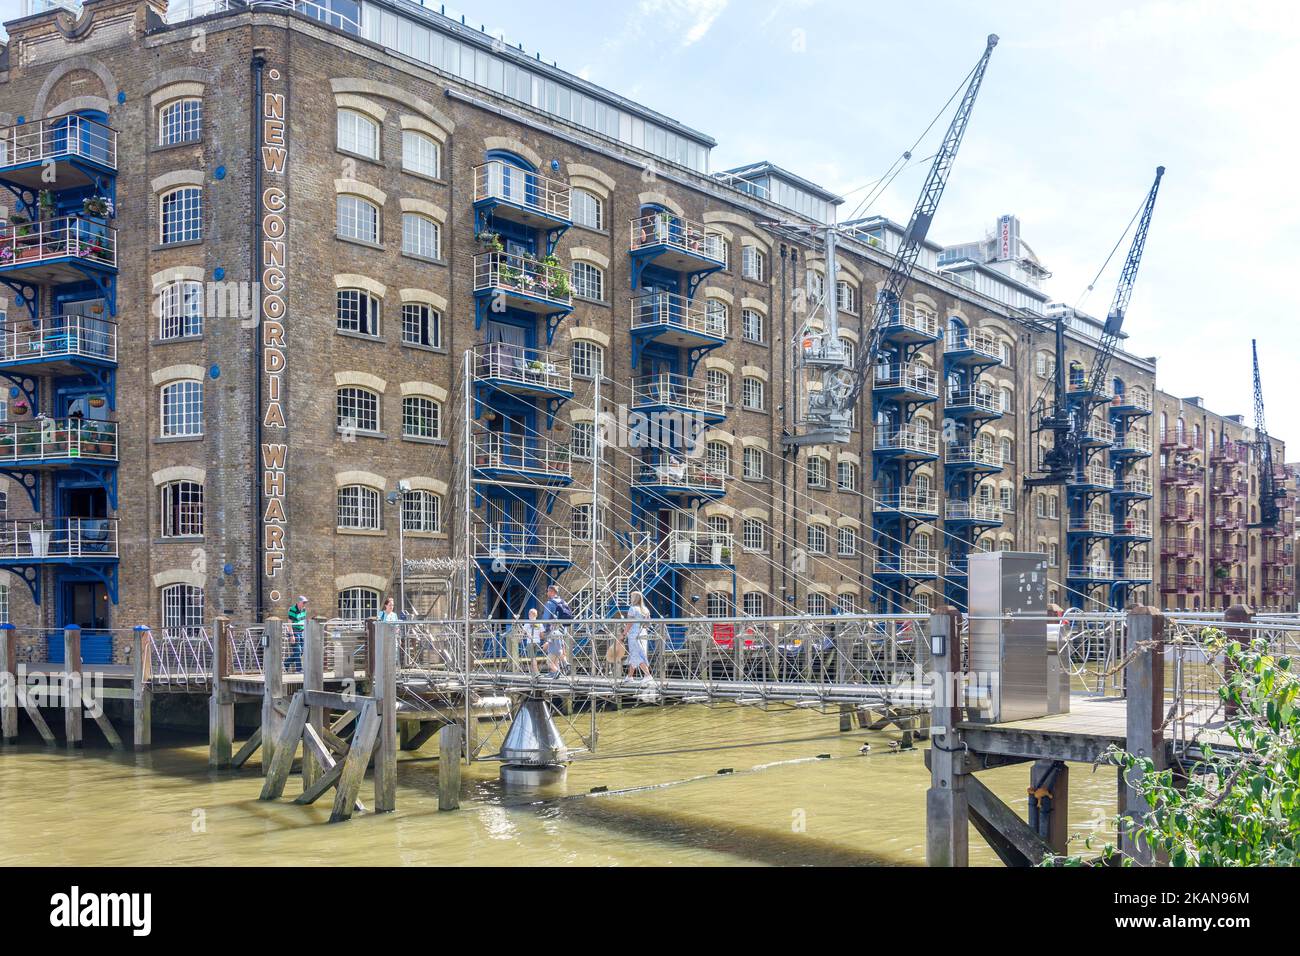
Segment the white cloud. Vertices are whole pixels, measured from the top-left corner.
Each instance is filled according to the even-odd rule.
[[[714,23],[727,7],[728,0],[640,0],[632,25],[633,31],[640,35],[646,25],[653,24],[657,31],[680,37],[680,46],[685,47],[693,45],[705,37]]]

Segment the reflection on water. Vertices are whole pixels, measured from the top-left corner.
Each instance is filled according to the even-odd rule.
[[[461,811],[438,813],[436,742],[399,760],[398,811],[388,816],[359,815],[347,824],[328,826],[329,800],[304,808],[290,802],[301,784],[291,779],[283,802],[259,803],[260,771],[256,764],[236,773],[208,771],[206,741],[159,737],[154,751],[139,756],[94,749],[74,753],[29,743],[0,754],[0,863],[89,864],[239,864],[735,865],[919,865],[924,863],[924,807],[928,777],[921,750],[898,752],[889,746],[898,735],[868,731],[838,732],[838,717],[802,711],[764,712],[748,708],[691,706],[635,709],[600,714],[598,752],[575,760],[562,787],[540,792],[507,792],[498,781],[496,762],[479,762],[465,769]],[[1114,810],[1115,771],[1072,766],[1070,829],[1081,838],[1102,829]],[[980,777],[1004,799],[1023,813],[1029,765],[986,771]],[[997,859],[972,829],[971,863],[997,866]],[[585,731],[588,717],[574,719]]]

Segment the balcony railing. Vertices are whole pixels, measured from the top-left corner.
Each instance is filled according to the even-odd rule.
[[[1149,517],[1130,515],[1115,525],[1113,534],[1122,536],[1150,539],[1152,535],[1152,523]]]
[[[657,292],[636,297],[631,300],[631,328],[635,330],[652,327],[668,327],[690,334],[715,338],[725,338],[728,332],[726,318],[720,313],[711,314],[707,308],[692,304],[691,300],[677,293]]]
[[[1247,548],[1243,545],[1218,543],[1211,546],[1209,555],[1214,562],[1227,564],[1238,563],[1247,559]]]
[[[877,512],[903,512],[929,514],[938,514],[938,497],[936,492],[914,489],[904,489],[879,495],[874,501],[873,510]]]
[[[1153,407],[1151,394],[1144,391],[1127,390],[1123,393],[1116,395],[1111,399],[1111,407],[1122,408],[1131,408],[1147,412],[1152,411]]]
[[[474,373],[476,378],[516,385],[522,388],[542,390],[550,392],[571,392],[573,387],[571,365],[568,356],[502,342],[480,344],[474,347]]]
[[[1162,520],[1183,522],[1190,521],[1192,517],[1190,505],[1185,502],[1178,502],[1166,500],[1161,503],[1160,516]]]
[[[1096,561],[1078,565],[1069,565],[1067,575],[1071,579],[1115,580],[1115,569],[1113,563],[1101,561]]]
[[[907,549],[901,554],[881,554],[876,561],[876,572],[910,575],[920,575],[935,576],[938,572],[938,552],[916,549]]]
[[[1181,536],[1170,537],[1166,536],[1161,538],[1161,555],[1179,558],[1191,557],[1195,549],[1191,540]]]
[[[1236,478],[1220,478],[1215,479],[1211,484],[1212,493],[1217,496],[1232,498],[1241,498],[1246,494],[1247,484],[1244,479]]]
[[[986,442],[976,442],[974,443],[951,443],[946,446],[945,457],[945,463],[950,465],[957,464],[964,464],[983,465],[994,468],[1000,468],[1005,464],[1001,451],[996,445]]]
[[[1107,445],[1115,443],[1115,430],[1113,425],[1094,416],[1086,424],[1084,430],[1084,437],[1095,443]]]
[[[0,226],[0,268],[30,265],[57,259],[72,258],[99,266],[117,268],[116,230],[102,223],[76,216],[63,216],[29,223],[7,223]]]
[[[495,200],[509,203],[547,218],[567,221],[571,219],[571,190],[568,184],[550,179],[500,160],[491,160],[474,168],[474,201]]]
[[[90,316],[72,315],[46,316],[33,321],[21,320],[15,313],[10,320],[0,325],[0,362],[37,362],[81,358],[112,362],[117,361],[117,326],[115,322]]]
[[[1114,473],[1111,469],[1098,465],[1090,465],[1070,476],[1070,484],[1079,485],[1088,485],[1112,489],[1115,481]]]
[[[900,331],[912,332],[930,339],[938,339],[940,334],[937,317],[934,313],[926,309],[918,309],[914,303],[904,302],[889,309],[882,323],[883,330],[887,334]],[[878,307],[872,306],[873,315]]]
[[[726,416],[726,401],[706,385],[697,384],[687,376],[675,373],[662,373],[656,375],[640,377],[634,384],[633,408],[638,409],[657,406],[664,406],[708,416]]]
[[[1115,486],[1115,490],[1130,495],[1144,495],[1149,496],[1153,494],[1153,482],[1149,476],[1141,475],[1136,475],[1125,478]]]
[[[1132,580],[1152,580],[1153,576],[1153,566],[1151,562],[1145,561],[1127,561],[1122,572],[1117,572],[1117,576],[1121,576],[1125,579]]]
[[[980,412],[997,413],[1001,411],[1000,400],[997,393],[988,387],[970,387],[948,388],[946,405],[950,409],[973,409]]]
[[[9,521],[0,522],[0,560],[41,558],[94,560],[118,557],[117,519],[101,518],[59,518],[61,519]]]
[[[481,560],[515,560],[531,562],[568,562],[572,555],[572,536],[567,530],[556,528],[545,528],[531,529],[507,525],[494,525],[484,522],[476,522],[473,526],[472,542],[474,557]]]
[[[1211,461],[1229,464],[1239,464],[1246,463],[1249,458],[1249,446],[1243,442],[1229,440],[1218,443],[1211,453]]]
[[[73,418],[11,422],[0,425],[0,464],[35,463],[47,460],[76,459],[85,460],[116,461],[118,457],[117,424],[113,422]]]
[[[934,370],[918,363],[878,364],[875,369],[875,387],[880,389],[891,388],[902,388],[914,393],[938,398],[937,376]]]
[[[471,437],[475,468],[535,473],[550,478],[566,478],[571,476],[571,457],[569,447],[544,440],[540,438],[508,435],[497,432],[480,432]]]
[[[1293,550],[1281,549],[1274,550],[1266,550],[1262,558],[1263,564],[1270,566],[1290,566],[1295,564],[1295,554]]]
[[[1129,431],[1117,438],[1114,450],[1137,454],[1150,454],[1152,450],[1150,436],[1143,432]]]
[[[1201,591],[1205,585],[1203,575],[1175,574],[1164,579],[1161,586],[1162,592],[1192,593]]]
[[[873,446],[876,450],[891,450],[908,451],[937,456],[938,450],[938,432],[928,428],[923,429],[912,426],[904,426],[900,428],[890,429],[881,428],[874,431]]]
[[[1214,575],[1210,577],[1209,591],[1213,594],[1223,594],[1232,595],[1245,593],[1246,586],[1244,577],[1235,575],[1223,576]]]
[[[730,533],[707,531],[679,531],[672,531],[666,538],[666,560],[671,563],[684,564],[717,565],[731,565],[734,554],[734,536]]]
[[[1212,527],[1221,530],[1237,530],[1242,529],[1245,525],[1245,520],[1244,516],[1231,513],[1217,513],[1212,516],[1211,521]]]
[[[1110,401],[1112,397],[1110,390],[1104,380],[1094,384],[1087,375],[1080,372],[1071,372],[1068,376],[1068,391],[1073,392],[1091,394],[1100,400]]]
[[[1114,534],[1114,519],[1112,515],[1093,512],[1070,517],[1068,527],[1069,532],[1104,534]]]
[[[669,213],[659,212],[630,220],[630,248],[633,252],[662,245],[691,256],[711,260],[720,265],[725,265],[725,255],[724,241],[721,236],[707,231],[703,225]]]
[[[637,484],[690,490],[699,489],[721,493],[725,488],[726,475],[719,469],[714,468],[708,461],[680,456],[661,456],[655,460],[641,463],[637,473]]]
[[[70,115],[51,119],[47,118],[0,129],[0,167],[45,163],[74,158],[84,159],[111,169],[116,169],[117,149],[117,132],[110,127],[78,115]]]
[[[985,330],[979,329],[948,329],[945,338],[945,350],[949,352],[972,352],[980,356],[994,360],[1001,360],[1001,343],[997,336]]]
[[[548,263],[531,256],[498,252],[487,252],[474,257],[475,293],[494,290],[514,294],[564,307],[572,306],[572,285],[569,271],[560,265]]]
[[[992,500],[973,499],[963,500],[946,501],[944,512],[945,519],[950,521],[967,520],[979,522],[1000,523],[1002,512],[1000,504]]]
[[[331,7],[306,0],[254,0],[254,5],[293,10],[347,33],[357,35],[361,33],[360,22]],[[180,23],[226,11],[247,9],[250,4],[249,0],[171,0],[166,7],[165,21],[170,24]]]
[[[1176,464],[1163,467],[1160,471],[1160,479],[1162,484],[1188,485],[1194,483],[1198,477],[1196,471],[1184,464]]]

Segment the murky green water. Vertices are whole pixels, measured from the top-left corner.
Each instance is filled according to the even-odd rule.
[[[486,761],[465,769],[461,810],[438,813],[436,742],[399,758],[398,812],[327,826],[328,800],[307,809],[290,803],[302,786],[295,776],[278,804],[257,801],[261,780],[256,760],[238,772],[209,772],[205,740],[165,738],[148,755],[117,754],[94,747],[75,753],[28,743],[0,753],[0,864],[228,864],[735,865],[919,865],[924,863],[924,799],[928,781],[921,750],[891,751],[897,732],[838,731],[838,717],[800,711],[766,713],[748,708],[691,706],[624,710],[600,715],[598,753],[575,760],[563,787],[539,793],[506,792],[497,780],[498,764]],[[1106,830],[1114,808],[1114,772],[1072,768],[1070,822],[1078,847],[1085,835]],[[1028,765],[985,772],[980,777],[1015,808],[1024,811]],[[971,830],[972,863],[998,865],[996,858]],[[361,797],[368,805],[373,791],[368,780]],[[590,795],[592,787],[608,787],[608,794]],[[589,717],[574,718],[585,732]]]

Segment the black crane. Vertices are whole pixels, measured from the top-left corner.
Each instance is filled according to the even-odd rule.
[[[1275,528],[1280,520],[1280,502],[1286,495],[1285,489],[1277,480],[1274,470],[1272,445],[1265,426],[1264,407],[1260,371],[1256,342],[1252,338],[1255,438],[1254,442],[1259,470],[1258,489],[1259,493],[1258,512],[1259,522],[1248,526],[1254,528]]]
[[[1058,317],[1056,327],[1054,394],[1051,408],[1043,410],[1035,431],[1047,431],[1053,433],[1053,444],[1045,453],[1040,469],[1041,474],[1025,476],[1025,487],[1064,484],[1079,466],[1084,430],[1096,405],[1107,401],[1104,386],[1110,363],[1118,345],[1123,324],[1143,254],[1154,206],[1165,167],[1159,166],[1145,201],[1120,279],[1103,327],[1103,331],[1088,378],[1081,385],[1079,396],[1072,401],[1067,391],[1065,351],[1065,316]]]
[[[934,159],[905,233],[878,294],[872,325],[851,369],[841,367],[832,369],[826,376],[820,392],[810,395],[808,415],[809,434],[797,443],[804,444],[818,439],[845,442],[849,441],[851,413],[871,378],[883,336],[896,308],[902,307],[903,295],[936,212],[963,137],[992,52],[1000,38],[990,33],[981,58],[971,72],[968,84]],[[827,257],[833,260],[833,246]]]

